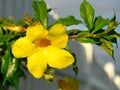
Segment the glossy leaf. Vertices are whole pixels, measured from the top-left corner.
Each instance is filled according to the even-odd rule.
[[[82,31],[77,35],[82,35],[89,36],[90,34],[88,30],[84,30]]]
[[[84,31],[80,30],[75,29],[67,31],[68,35],[69,35],[69,39],[77,40],[77,38],[81,39],[79,38],[85,38],[89,36],[90,34],[88,30],[82,30]]]
[[[75,19],[75,17],[73,16],[69,16],[64,18],[59,18],[56,22],[56,23],[60,23],[66,26],[75,25],[82,23],[82,21],[80,20]]]
[[[107,30],[106,30],[102,33],[106,34],[110,32],[115,30],[119,24],[116,20],[116,16],[115,16],[110,20]]]
[[[68,30],[67,33],[69,36],[74,36],[75,35],[76,36],[85,35],[85,36],[89,34],[89,31],[87,30],[83,30],[75,29],[71,29],[73,30]]]
[[[95,23],[95,29],[91,32],[94,33],[100,30],[105,26],[109,24],[109,19],[104,19],[100,16],[96,18]]]
[[[9,80],[12,85],[13,87],[14,85],[14,89],[17,90],[19,82],[19,79],[18,72],[15,72]]]
[[[6,90],[6,89],[1,83],[0,86],[0,90]]]
[[[75,77],[77,77],[78,71],[77,61],[76,56],[73,52],[72,54],[75,59],[74,63],[73,64],[73,70],[75,74]]]
[[[18,62],[17,58],[15,58],[13,57],[10,61],[9,59],[8,69],[6,74],[6,78],[12,77],[12,76],[16,71],[18,66]]]
[[[32,5],[34,9],[34,17],[36,21],[40,21],[44,27],[47,27],[48,23],[48,19],[47,10],[47,6],[44,0],[40,0],[38,1],[34,1],[33,0]]]
[[[106,51],[109,55],[113,57],[114,60],[114,52],[113,54],[114,50],[114,49],[111,41],[107,41],[103,39],[101,39],[101,44],[97,44]]]
[[[100,42],[98,42],[93,38],[76,38],[75,40],[80,42],[83,43],[89,43],[96,44]]]
[[[15,35],[12,34],[14,33],[7,33],[9,34],[1,35],[0,36],[0,41],[2,42],[9,41],[12,37],[13,39]]]
[[[117,43],[115,42],[117,41],[115,37],[113,37],[110,35],[101,35],[103,36],[99,36],[102,38],[113,43]]]
[[[85,0],[84,0],[80,6],[80,15],[84,21],[87,27],[90,31],[93,29],[94,23],[93,25],[94,14],[94,10],[92,6]]]
[[[2,62],[1,67],[1,71],[3,75],[6,75],[8,69],[9,63],[9,61],[11,58],[10,48],[7,48],[5,55],[2,57],[1,58]]]
[[[69,36],[73,35],[77,35],[82,31],[75,29],[71,29],[73,30],[68,30],[67,33]]]
[[[116,38],[117,40],[117,38],[120,39],[120,33],[118,33],[115,31],[111,31],[106,34]]]
[[[1,42],[3,43],[7,42],[5,43],[12,43],[12,41],[14,41],[20,37],[23,36],[25,36],[25,32],[21,32],[17,33],[15,31],[15,33],[11,31],[7,31],[6,29],[2,29],[2,33],[0,35],[0,44]]]
[[[18,80],[17,79],[19,78],[15,77],[15,74],[18,74],[16,73],[18,65],[18,60],[11,55],[11,52],[10,47],[7,47],[7,49],[4,56],[2,57],[1,58],[2,61],[1,66],[1,71],[4,77],[3,84],[4,84],[9,81],[15,88],[16,86],[17,88]],[[12,82],[11,83],[11,81],[12,81]],[[14,84],[12,84],[12,83],[13,83]]]

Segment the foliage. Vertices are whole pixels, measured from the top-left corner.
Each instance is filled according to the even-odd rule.
[[[48,29],[53,25],[49,26],[48,21],[48,11],[46,3],[44,0],[38,0],[34,1],[33,0],[32,4],[34,11],[34,17],[32,18],[27,15],[25,15],[25,20],[21,20],[22,23],[19,21],[16,23],[9,20],[5,18],[0,18],[0,90],[2,87],[2,90],[7,86],[11,85],[12,86],[16,89],[17,89],[19,82],[19,77],[24,76],[24,68],[26,71],[26,58],[22,58],[22,59],[14,57],[15,56],[11,53],[11,49],[14,42],[19,38],[25,36],[26,27],[31,26],[39,22],[40,23],[44,26],[44,28]],[[69,26],[81,24],[85,24],[87,28],[86,30],[73,29],[66,32],[68,33],[69,39],[77,41],[83,43],[88,43],[95,44],[101,47],[102,48],[114,59],[114,52],[113,43],[116,43],[117,45],[117,39],[120,38],[120,34],[115,31],[119,24],[116,20],[116,14],[112,19],[108,18],[104,18],[101,16],[99,16],[95,17],[94,13],[95,13],[94,9],[91,5],[90,3],[85,0],[83,0],[83,1],[80,6],[80,17],[84,20],[78,20],[73,16],[68,16],[64,18],[60,18],[53,24],[59,23],[63,24],[65,26]],[[54,69],[48,66],[44,76],[46,78],[47,75],[47,79],[45,80],[56,80],[56,78],[51,75],[53,75],[53,71]],[[78,72],[77,62],[76,58],[74,54],[72,54],[75,59],[74,63],[73,64],[73,70],[75,73],[76,76]],[[70,51],[69,51],[69,52],[73,53]]]

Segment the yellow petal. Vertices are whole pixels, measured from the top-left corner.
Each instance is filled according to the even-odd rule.
[[[38,50],[38,51],[34,53],[34,54],[27,58],[28,59],[27,62],[27,66],[30,73],[36,78],[41,78],[43,75],[47,67],[47,62],[45,58],[44,51],[45,50]]]
[[[60,48],[65,48],[67,44],[68,39],[68,35],[67,35],[65,27],[61,24],[55,24],[50,30],[48,34],[48,37],[51,41],[53,43],[51,44]]]
[[[48,61],[48,65],[54,68],[56,68],[60,69],[65,68],[70,65],[74,62],[74,58],[73,57],[70,53],[65,50],[51,46],[49,46],[48,48],[47,46],[47,50],[46,48],[47,52],[46,56]]]
[[[31,39],[29,40],[33,42],[40,39],[46,37],[46,36],[48,33],[48,32],[41,24],[37,24],[34,26],[29,26],[26,31],[27,31],[26,34],[26,36],[29,38],[27,39]]]
[[[49,40],[51,40],[51,44],[59,48],[65,48],[67,46],[68,40],[68,36],[65,34],[57,36],[49,36]]]
[[[54,36],[58,35],[62,35],[60,34],[66,33],[66,31],[65,27],[61,24],[54,24],[56,25],[52,26],[49,32],[50,35],[56,35]]]
[[[29,56],[33,53],[35,49],[35,45],[30,42],[27,37],[21,37],[23,38],[19,38],[13,45],[12,50],[13,55],[18,58],[21,58]]]

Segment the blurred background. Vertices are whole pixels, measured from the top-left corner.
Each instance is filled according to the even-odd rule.
[[[77,77],[80,82],[80,86],[79,90],[120,90],[120,40],[118,40],[118,49],[115,44],[114,47],[115,51],[114,52],[116,61],[112,61],[114,60],[104,51],[99,47],[95,45],[78,43],[78,42],[69,41],[69,43],[68,45],[74,53],[76,53],[79,70],[78,76]],[[65,17],[69,15],[71,15],[75,16],[76,19],[82,19],[80,18],[79,9],[80,5],[83,0],[46,0],[47,3],[49,7],[53,9],[55,11],[51,11],[49,17],[50,23],[52,23],[57,19],[60,17]],[[13,16],[18,19],[19,19],[23,18],[24,14],[27,14],[31,16],[32,17],[33,16],[32,1],[33,0],[0,0],[0,17],[4,17]],[[88,0],[95,10],[95,16],[99,16],[100,15],[105,18],[112,18],[114,15],[115,12],[116,14],[117,19],[120,23],[120,5],[118,5],[120,2],[120,0],[102,0],[104,1],[98,0]],[[30,74],[26,72],[27,76],[28,75],[27,79],[20,78],[20,84],[18,90],[57,90],[58,85],[57,84],[55,81],[50,83],[51,84],[47,84],[43,78],[41,79],[34,79]],[[61,71],[56,71],[56,76],[61,77],[67,76],[72,77],[74,76],[73,72],[70,66],[68,68]],[[82,25],[79,25],[71,27],[69,28],[77,28],[84,29],[86,28],[83,23]],[[118,32],[120,32],[120,25],[117,29]],[[9,90],[13,90],[10,86]]]

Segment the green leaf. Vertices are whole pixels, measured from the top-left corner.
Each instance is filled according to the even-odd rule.
[[[48,23],[48,19],[47,10],[47,6],[44,0],[40,0],[38,1],[34,1],[33,0],[32,5],[34,9],[34,18],[36,21],[40,21],[45,28],[47,27]]]
[[[116,16],[115,16],[110,20],[107,30],[106,30],[101,34],[108,34],[110,32],[115,31],[115,30],[119,24],[116,20]]]
[[[67,30],[67,34],[70,36],[75,36],[73,35],[77,36],[90,34],[89,33],[89,31],[87,30],[81,30],[77,29],[73,29],[71,30]]]
[[[80,6],[80,15],[83,19],[87,27],[90,31],[93,29],[94,23],[93,25],[94,14],[94,10],[90,4],[91,3],[89,3],[85,0],[84,0],[82,4]]]
[[[77,38],[74,40],[84,43],[94,43],[92,44],[100,43],[98,42],[95,40],[94,39],[94,38]]]
[[[6,51],[3,57],[1,57],[2,62],[1,63],[1,71],[4,76],[3,84],[4,84],[8,81],[12,80],[16,77],[12,76],[15,75],[15,74],[17,70],[18,65],[18,61],[17,58],[16,58],[12,56],[10,46],[8,46]],[[14,83],[13,87],[15,85],[16,88],[17,85],[17,81],[13,81]],[[11,82],[11,84],[12,84],[12,83]],[[15,82],[16,82],[16,83],[15,83]]]
[[[64,18],[59,18],[56,22],[56,23],[60,23],[66,26],[75,25],[82,23],[82,21],[80,20],[75,19],[74,16],[68,16]]]
[[[79,35],[89,36],[90,34],[88,30],[83,30],[77,35],[81,36]]]
[[[18,72],[15,72],[9,80],[12,85],[13,87],[14,85],[14,90],[17,90],[19,82],[19,79]]]
[[[15,37],[16,36],[12,34],[14,33],[8,33],[4,35],[0,35],[0,41],[2,42],[7,41],[7,43],[10,39]]]
[[[120,38],[120,34],[115,31],[111,31],[106,34],[116,38]]]
[[[88,30],[83,30],[75,29],[71,29],[73,30],[68,30],[67,33],[69,36],[86,36],[90,34]]]
[[[80,30],[74,29],[70,30],[68,30],[67,33],[69,36],[75,35],[79,34]]]
[[[16,71],[18,66],[18,59],[14,57],[13,56],[11,60],[9,60],[8,69],[6,74],[6,78],[12,77],[13,75]]]
[[[117,39],[116,41],[116,38],[110,35],[101,35],[103,36],[99,36],[102,38],[113,43],[116,43]]]
[[[6,90],[6,88],[2,85],[0,83],[0,90]]]
[[[11,60],[11,55],[10,48],[7,48],[5,55],[2,57],[1,58],[2,62],[1,67],[1,71],[3,75],[6,75],[8,69],[9,63],[10,58]]]
[[[115,16],[111,19],[107,30],[115,30],[118,25],[118,22],[116,20],[116,16],[114,15]]]
[[[91,32],[94,33],[100,30],[105,26],[109,24],[109,19],[104,19],[100,16],[98,16],[95,21],[95,29]]]
[[[77,61],[76,56],[73,52],[72,54],[75,60],[73,64],[73,70],[75,74],[75,77],[77,77],[78,71]]]
[[[102,48],[111,56],[112,56],[113,60],[114,58],[114,53],[113,55],[114,49],[111,41],[106,41],[105,39],[101,39],[101,44],[97,44]]]

